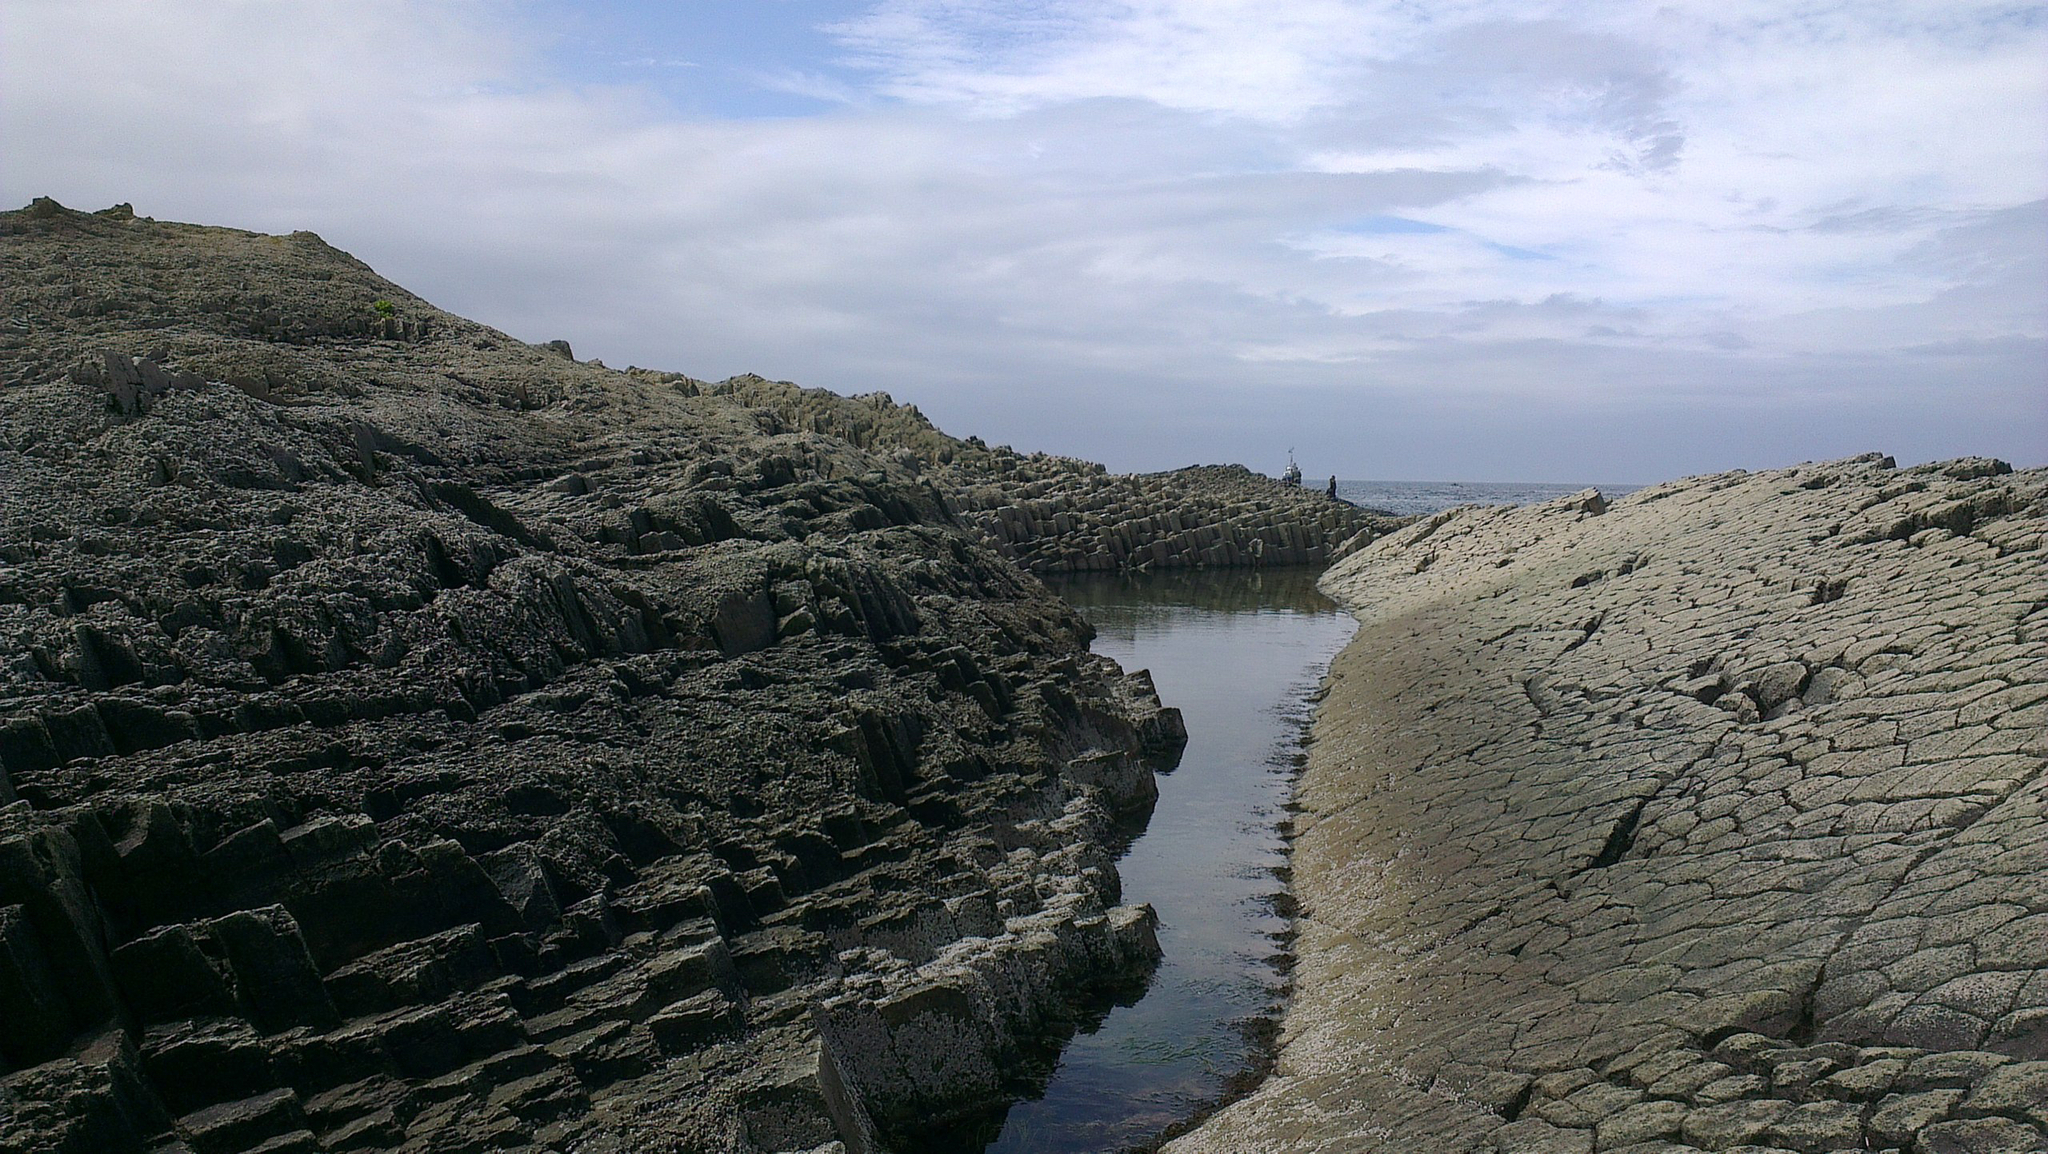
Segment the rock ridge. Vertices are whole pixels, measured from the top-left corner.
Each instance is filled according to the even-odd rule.
[[[1300,910],[1296,988],[1273,1077],[1169,1151],[1211,1151],[1772,1152],[2048,1150],[2048,472],[1976,457],[1906,469],[1872,455],[1785,470],[1688,478],[1608,501],[1593,490],[1535,507],[1455,509],[1391,534],[1329,570],[1322,587],[1354,609],[1362,628],[1334,665],[1298,798],[1294,883]]]
[[[898,405],[885,392],[849,397],[749,375],[710,385],[675,373],[639,373],[687,391],[732,397],[774,411],[792,428],[829,433],[914,470],[941,493],[945,507],[996,551],[1036,574],[1126,570],[1326,565],[1412,519],[1331,499],[1320,491],[1282,484],[1239,465],[1197,466],[1153,474],[1113,474],[1097,463],[1042,453],[1024,454],[971,437],[961,440],[940,433],[914,405]]]

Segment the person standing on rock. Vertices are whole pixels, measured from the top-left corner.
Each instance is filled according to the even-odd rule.
[[[1337,478],[1332,474],[1328,481],[1327,490],[1327,497],[1332,500],[1337,500]]]

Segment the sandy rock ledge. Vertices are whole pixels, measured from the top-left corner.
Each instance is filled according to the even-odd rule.
[[[1902,470],[1868,457],[1758,474],[1735,473],[1663,484],[1610,503],[1591,491],[1536,507],[1454,510],[1392,534],[1331,569],[1323,585],[1361,616],[1361,632],[1335,665],[1298,801],[1299,968],[1275,1077],[1170,1151],[1492,1151],[1501,1154],[1893,1151],[2020,1154],[2048,1150],[2048,557],[2043,552],[2048,475],[1977,458]]]

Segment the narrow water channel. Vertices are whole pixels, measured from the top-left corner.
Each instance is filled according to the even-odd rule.
[[[1170,1127],[1213,1103],[1256,1066],[1261,1052],[1259,1023],[1274,1019],[1284,987],[1282,956],[1286,919],[1276,910],[1286,846],[1280,829],[1315,686],[1355,623],[1315,590],[1311,570],[1089,577],[1053,584],[1098,630],[1093,648],[1130,669],[1150,669],[1162,699],[1183,712],[1190,739],[1178,768],[1160,778],[1158,803],[1145,829],[1119,861],[1125,902],[1150,902],[1159,913],[1163,961],[1141,998],[1109,1010],[1096,1027],[1075,1037],[1063,1051],[1042,1096],[1010,1107],[989,1154],[1099,1154],[1147,1145]]]

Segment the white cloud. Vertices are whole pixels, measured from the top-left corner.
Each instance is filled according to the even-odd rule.
[[[890,387],[964,432],[1157,468],[1197,457],[1268,456],[1314,431],[1340,472],[1623,478],[1868,448],[1875,433],[1904,457],[1976,450],[2041,457],[2048,178],[2048,32],[2021,7],[1956,3],[1790,4],[1752,0],[1607,7],[1477,0],[1429,4],[895,0],[838,29],[856,66],[796,59],[756,83],[836,102],[836,112],[784,119],[681,119],[649,91],[551,78],[544,34],[513,4],[18,3],[0,45],[0,191],[269,230],[311,227],[436,301],[535,340],[566,335],[582,352],[712,375],[751,369],[848,390]],[[1807,413],[1807,439],[1757,433],[1759,415]],[[1567,411],[1610,431],[1603,439],[1571,430]]]

